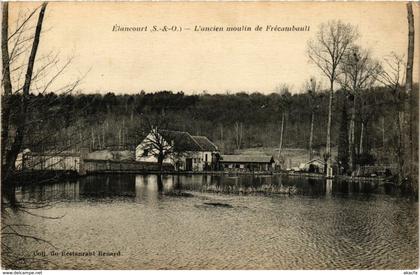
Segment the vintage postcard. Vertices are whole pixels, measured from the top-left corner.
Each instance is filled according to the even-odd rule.
[[[1,161],[1,265],[3,270],[209,270],[405,270],[416,273],[419,266],[418,160],[419,70],[419,2],[13,2],[1,2]]]

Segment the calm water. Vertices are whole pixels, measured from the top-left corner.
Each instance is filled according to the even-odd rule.
[[[418,204],[398,196],[393,189],[371,183],[330,182],[277,176],[239,177],[195,175],[191,176],[163,176],[163,190],[159,190],[156,175],[125,175],[121,176],[90,176],[77,182],[19,188],[17,196],[21,200],[52,202],[49,207],[30,211],[36,214],[53,217],[63,216],[59,219],[45,219],[20,212],[12,215],[3,222],[32,225],[21,229],[26,233],[51,241],[56,248],[32,241],[6,239],[18,252],[33,257],[36,251],[45,251],[47,256],[34,256],[52,261],[33,264],[33,268],[92,269],[356,269],[413,269],[418,267]],[[62,251],[88,252],[95,251],[95,256],[61,256]],[[119,256],[97,256],[98,251],[121,253]],[[48,255],[52,250],[60,254],[54,256]]]

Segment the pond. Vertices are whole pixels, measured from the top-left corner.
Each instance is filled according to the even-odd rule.
[[[32,259],[28,266],[39,269],[310,269],[414,269],[418,267],[418,203],[399,196],[391,187],[377,183],[343,182],[285,176],[262,176],[164,175],[161,180],[155,175],[97,175],[85,177],[75,182],[65,182],[47,185],[33,185],[20,187],[17,191],[18,200],[47,203],[41,207],[15,212],[3,217],[3,223],[27,225],[19,228],[20,232],[49,241],[55,247],[43,242],[9,236],[4,240],[16,253]]]

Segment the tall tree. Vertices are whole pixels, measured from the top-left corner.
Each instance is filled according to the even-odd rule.
[[[408,2],[407,5],[408,34],[408,51],[407,55],[406,78],[405,89],[410,98],[409,102],[409,110],[410,114],[409,125],[409,136],[410,158],[410,173],[409,173],[412,184],[414,184],[416,180],[417,176],[417,172],[415,168],[415,154],[416,156],[414,143],[417,142],[418,144],[418,136],[416,132],[417,126],[413,124],[417,124],[415,114],[416,110],[415,105],[415,98],[414,92],[412,87],[413,83],[413,70],[414,48],[414,37],[415,33],[414,24],[414,18],[412,6],[412,2]]]
[[[351,114],[349,134],[349,158],[351,169],[355,170],[355,133],[356,111],[356,102],[361,100],[362,94],[368,88],[372,87],[381,71],[381,67],[379,63],[372,58],[369,51],[363,49],[353,44],[344,55],[340,67],[340,73],[338,80],[342,88],[344,88],[350,94],[351,106]],[[362,143],[365,125],[364,124],[365,120],[361,119],[361,135],[360,142]],[[361,149],[362,145],[358,144]]]
[[[344,55],[352,44],[359,37],[357,29],[350,24],[346,24],[340,21],[333,20],[326,23],[321,24],[314,40],[309,40],[307,49],[309,58],[321,71],[329,80],[330,88],[328,110],[327,137],[326,146],[327,172],[331,166],[331,133],[332,111],[332,105],[334,88],[334,84],[337,79],[339,66]]]
[[[237,150],[241,149],[243,141],[243,123],[241,122],[236,121],[234,125],[234,135],[235,145]]]
[[[8,2],[3,2],[2,5],[2,38],[1,42],[2,56],[2,66],[3,70],[2,75],[2,81],[4,92],[2,99],[2,132],[1,145],[2,167],[5,161],[3,158],[5,155],[5,147],[7,143],[9,128],[9,121],[10,111],[8,102],[10,97],[12,93],[12,88],[10,72],[10,62],[8,42],[9,33],[8,20],[9,22],[8,15]]]
[[[15,168],[15,163],[22,146],[27,123],[27,115],[29,95],[33,78],[33,72],[41,34],[45,11],[47,6],[45,1],[41,6],[36,26],[30,53],[28,60],[24,83],[21,89],[22,91],[22,95],[20,105],[20,110],[17,116],[16,134],[13,142],[10,142],[11,145],[9,150],[2,155],[2,182],[6,187],[5,193],[12,204],[14,203],[14,187],[10,178]],[[9,67],[11,62],[8,46],[8,40],[11,38],[8,34],[8,4],[3,2],[2,31],[2,49],[3,77],[3,85],[5,89],[5,98],[7,98],[11,95],[12,87]],[[3,141],[2,148],[3,151],[3,145],[7,148],[6,142],[9,142],[7,137],[8,133],[9,121],[6,121],[9,115],[7,112],[10,112],[10,106],[6,106],[6,116],[3,120],[5,124],[2,127],[2,137],[7,138]],[[6,99],[6,104],[9,102]]]
[[[342,112],[339,132],[338,149],[338,162],[340,170],[340,172],[346,173],[348,171],[349,165],[349,159],[348,144],[349,140],[348,135],[348,119],[346,102],[345,101],[343,105]]]
[[[404,177],[405,159],[404,126],[404,94],[402,90],[402,80],[404,76],[404,57],[393,52],[388,57],[384,58],[384,62],[382,70],[377,79],[381,83],[385,85],[389,90],[391,94],[391,106],[397,115],[394,118],[397,130],[396,131],[396,142],[393,143],[395,156],[397,160],[398,170],[398,183],[401,184]]]
[[[17,204],[15,196],[15,183],[18,172],[15,167],[18,156],[28,141],[36,146],[38,142],[47,140],[51,142],[56,134],[51,127],[46,135],[39,137],[42,133],[39,128],[39,124],[47,124],[51,121],[56,121],[53,117],[57,112],[45,112],[46,108],[50,108],[52,102],[40,105],[38,100],[42,101],[43,94],[68,65],[70,60],[62,66],[58,64],[57,56],[50,55],[38,57],[38,48],[40,43],[47,3],[43,3],[37,8],[27,13],[19,13],[13,25],[9,23],[9,6],[7,2],[2,2],[2,30],[1,39],[2,61],[2,86],[4,90],[2,94],[2,126],[1,155],[2,215],[7,216],[10,210],[14,211],[21,211],[44,219],[48,217],[32,213],[29,209],[38,209],[48,206],[49,203],[39,202],[35,204],[22,198]],[[21,229],[31,225],[21,224],[12,224],[6,221],[1,230],[2,238],[2,261],[10,268],[27,268],[40,260],[35,257],[27,257],[12,249],[8,248],[4,250],[6,246],[4,241],[5,237],[15,236],[25,242],[29,240],[54,246],[46,240],[30,234],[22,234]],[[77,82],[55,90],[65,95],[65,90],[71,91],[77,86]],[[38,96],[34,96],[34,91],[38,91]],[[49,73],[56,70],[53,76]],[[37,137],[33,134],[38,130]],[[43,263],[48,262],[42,259]],[[59,217],[49,217],[53,219]]]
[[[281,109],[281,118],[280,135],[279,139],[278,158],[280,162],[284,161],[280,158],[282,158],[282,152],[284,139],[285,121],[286,114],[289,110],[290,104],[290,99],[291,95],[290,91],[290,87],[289,85],[285,83],[280,83],[275,89],[276,92],[281,96],[280,101],[280,106],[276,106]]]
[[[308,145],[309,153],[309,160],[312,160],[313,156],[313,139],[315,115],[315,111],[319,108],[318,97],[318,93],[320,89],[320,85],[314,77],[312,77],[305,83],[305,88],[308,94],[309,106],[311,113],[310,122],[310,126],[309,147]]]

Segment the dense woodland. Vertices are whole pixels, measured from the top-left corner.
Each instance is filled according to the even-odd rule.
[[[153,122],[153,118],[158,117],[165,123],[159,126],[169,129],[187,131],[195,135],[205,135],[215,142],[224,153],[231,153],[236,149],[255,147],[278,147],[281,127],[282,115],[285,114],[283,140],[283,148],[302,148],[309,149],[310,132],[312,113],[314,113],[313,142],[314,151],[321,151],[325,147],[328,97],[328,92],[313,93],[306,91],[294,94],[287,92],[266,95],[257,93],[215,94],[186,95],[181,92],[162,91],[154,93],[141,92],[135,95],[95,94],[65,95],[47,94],[31,95],[29,107],[30,127],[24,141],[25,147],[35,151],[52,150],[70,150],[77,151],[81,148],[97,149],[133,150],[140,141],[148,126],[146,120]],[[377,87],[363,92],[363,96],[356,105],[355,141],[358,154],[369,153],[376,159],[389,164],[395,161],[391,152],[395,149],[394,143],[399,131],[394,119],[398,114],[392,93],[387,88]],[[348,125],[350,118],[348,110],[351,95],[342,89],[334,94],[332,129],[332,146],[337,148],[341,140],[349,138],[342,133],[343,125]],[[400,98],[408,105],[408,98],[403,92]],[[365,125],[361,136],[361,126],[363,120]],[[19,95],[12,100],[19,101]],[[409,116],[404,119],[407,125]]]

